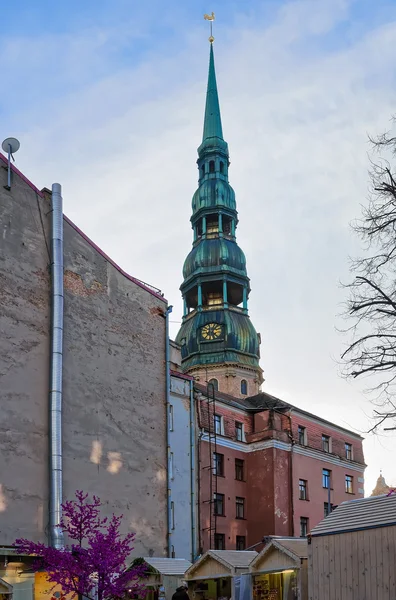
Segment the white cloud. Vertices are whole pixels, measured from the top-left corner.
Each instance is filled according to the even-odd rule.
[[[224,130],[231,154],[230,180],[237,194],[240,221],[237,238],[246,255],[252,286],[250,315],[262,337],[262,362],[269,391],[285,390],[290,401],[340,424],[362,430],[367,429],[370,406],[356,387],[339,379],[334,358],[339,356],[343,341],[333,328],[344,294],[337,282],[347,277],[347,256],[358,248],[346,224],[357,215],[367,189],[367,132],[379,132],[388,127],[394,104],[393,70],[396,23],[374,26],[366,33],[345,34],[351,2],[326,0],[319,3],[308,0],[288,3],[269,24],[259,12],[247,13],[232,26],[217,27],[215,48]],[[60,70],[69,76],[67,94],[52,96],[50,86],[41,89],[40,102],[30,106],[26,100],[18,129],[18,111],[9,121],[15,128],[6,134],[21,137],[18,165],[39,187],[59,181],[63,184],[65,212],[128,272],[161,288],[174,307],[173,320],[181,316],[180,284],[182,263],[191,246],[190,208],[197,177],[195,162],[202,129],[208,54],[205,30],[196,28],[157,52],[153,49],[134,64],[111,62],[111,69],[101,69],[100,61],[106,59],[108,33],[84,32],[83,53],[76,42],[65,39]],[[371,490],[381,466],[387,478],[396,482],[396,470],[392,458],[396,445],[391,439],[370,438],[366,441],[367,491]],[[54,41],[46,38],[46,50],[50,55]],[[79,76],[70,81],[74,66]]]

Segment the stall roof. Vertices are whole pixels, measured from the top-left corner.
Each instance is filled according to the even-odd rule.
[[[160,558],[151,557],[143,559],[145,562],[155,569],[160,573],[164,575],[184,575],[187,570],[192,566],[192,563],[184,559],[168,558]]]
[[[186,573],[186,579],[193,579],[194,574],[200,578],[207,576],[214,575],[219,576],[223,575],[232,576],[236,573],[238,569],[244,569],[247,571],[250,564],[257,555],[257,551],[243,551],[209,550],[194,563]],[[218,566],[214,569],[207,569],[207,567],[211,562]]]
[[[301,559],[306,559],[308,556],[308,544],[306,538],[301,538],[279,537],[271,536],[271,538],[263,549],[250,564],[250,571],[253,571],[263,563],[271,553],[271,551],[277,551],[288,557],[286,560],[292,560],[299,564]]]
[[[389,526],[396,525],[396,493],[389,496],[381,496],[362,498],[345,502],[341,504],[314,528],[310,531],[312,537],[342,533],[354,531],[372,529]]]
[[[218,559],[222,562],[226,562],[231,566],[235,568],[247,568],[255,557],[257,556],[257,551],[246,551],[210,550],[209,554]]]

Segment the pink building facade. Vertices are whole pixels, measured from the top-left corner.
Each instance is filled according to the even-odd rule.
[[[199,545],[203,551],[213,548],[230,550],[247,548],[260,542],[263,537],[271,535],[304,537],[321,521],[329,509],[344,501],[364,496],[364,472],[365,468],[361,436],[299,409],[265,393],[243,399],[216,392],[214,399],[208,399],[205,387],[195,383],[198,402],[198,417],[201,434],[199,440]]]

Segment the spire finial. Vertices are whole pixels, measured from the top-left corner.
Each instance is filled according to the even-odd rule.
[[[213,11],[211,14],[212,15],[206,14],[204,14],[204,19],[210,22],[210,37],[208,38],[210,43],[212,44],[214,41],[213,33],[212,28],[213,22],[215,19],[215,15]]]

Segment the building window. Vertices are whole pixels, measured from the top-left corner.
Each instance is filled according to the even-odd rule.
[[[241,394],[243,395],[247,395],[248,391],[247,386],[247,382],[244,378],[241,382]]]
[[[215,533],[214,540],[215,550],[225,550],[225,534]]]
[[[204,163],[201,167],[201,176],[204,177],[205,175],[205,165]]]
[[[224,516],[224,494],[221,494],[217,493],[215,494],[214,495],[214,515],[219,516]]]
[[[322,434],[322,450],[325,452],[329,453],[330,451],[330,437],[326,435]]]
[[[209,173],[214,173],[215,171],[215,160],[214,162],[213,160],[209,162]]]
[[[299,499],[303,500],[307,500],[307,481],[302,479],[300,479],[299,482]]]
[[[330,485],[330,483],[331,471],[327,469],[323,469],[322,474],[322,484],[323,488],[329,489]]]
[[[308,533],[308,518],[306,517],[300,517],[300,537],[307,537]]]
[[[243,424],[239,422],[235,422],[235,436],[237,441],[244,441],[244,439],[243,432],[244,434],[243,428]]]
[[[217,392],[218,390],[218,380],[214,378],[213,378],[208,381],[208,386],[212,386],[213,387],[213,391]]]
[[[222,435],[222,429],[223,431],[222,424],[222,417],[219,415],[214,414],[214,429],[216,434],[221,435]]]
[[[223,477],[224,475],[224,455],[219,453],[215,453],[213,454],[214,468],[214,474],[218,476]]]
[[[351,460],[352,460],[352,444],[348,443],[345,443],[345,451],[346,459]]]
[[[221,160],[220,162],[220,173],[223,173],[224,171],[224,164]]]
[[[351,494],[353,493],[353,477],[349,475],[345,475],[345,492]]]
[[[246,549],[246,537],[244,536],[236,536],[236,550],[241,551],[242,551]]]
[[[334,508],[332,504],[330,504],[327,502],[325,502],[324,505],[324,517],[328,516],[333,509]],[[329,507],[330,505],[330,509],[329,511]]]
[[[245,499],[240,497],[236,497],[236,518],[239,519],[244,519],[245,517]]]
[[[235,479],[239,481],[244,481],[244,460],[240,459],[235,459]]]
[[[299,425],[298,428],[298,444],[304,446],[306,445],[306,428],[304,427]]]

